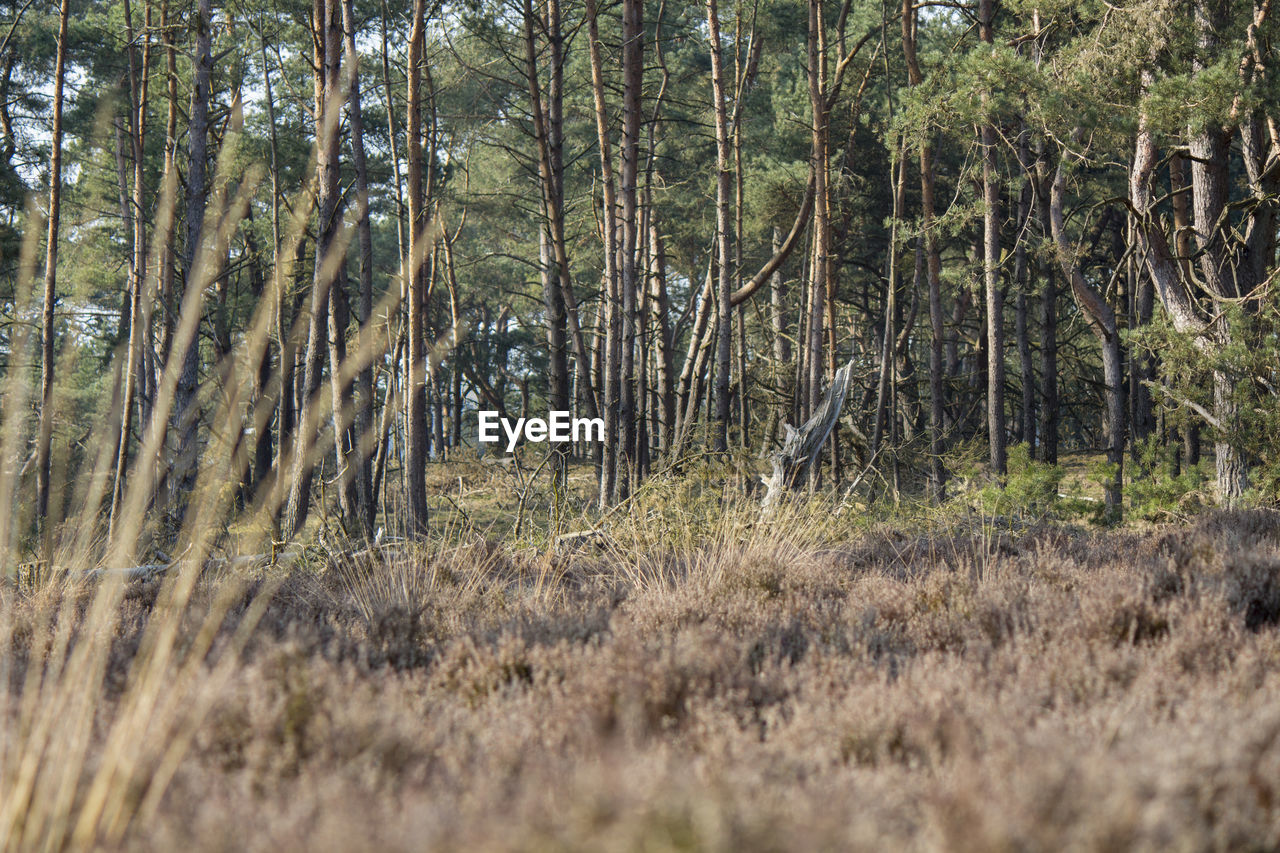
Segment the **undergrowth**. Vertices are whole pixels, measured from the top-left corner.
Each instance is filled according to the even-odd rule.
[[[546,532],[507,544],[456,524],[427,542],[306,548],[277,564],[191,568],[148,582],[105,575],[6,587],[0,595],[0,836],[12,850],[102,846],[136,849],[919,849],[1268,849],[1280,844],[1280,804],[1270,780],[1280,778],[1280,515],[1265,510],[1209,514],[1190,526],[1111,531],[1047,516],[984,514],[971,504],[883,517],[851,497],[798,498],[765,522],[754,500],[678,483],[639,492],[627,505],[566,537]]]

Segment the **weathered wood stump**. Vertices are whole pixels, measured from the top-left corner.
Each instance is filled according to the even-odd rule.
[[[850,388],[853,363],[852,359],[837,371],[817,410],[799,429],[784,423],[786,436],[781,449],[771,455],[772,473],[766,482],[766,492],[761,505],[765,517],[771,515],[783,495],[805,481],[811,466],[817,460],[823,446],[838,418]]]

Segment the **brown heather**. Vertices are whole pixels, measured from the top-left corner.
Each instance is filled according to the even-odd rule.
[[[284,576],[239,656],[232,641],[261,578],[241,588],[195,678],[179,675],[227,582],[204,582],[177,616],[146,585],[123,590],[113,632],[93,634],[85,595],[8,592],[7,716],[0,738],[1,807],[13,807],[13,781],[34,748],[33,720],[53,726],[44,754],[82,741],[84,758],[70,788],[42,787],[7,828],[11,846],[68,847],[113,734],[124,739],[133,762],[120,803],[125,823],[103,819],[75,839],[130,850],[576,849],[589,850],[891,849],[948,850],[1272,850],[1280,844],[1280,514],[1263,511],[1210,515],[1192,526],[1136,533],[1047,525],[999,535],[944,526],[908,533],[878,524],[837,537],[829,520],[821,536],[795,518],[766,528],[731,510],[700,544],[688,530],[662,532],[652,516],[602,549],[552,556],[473,542],[300,565]],[[159,619],[176,626],[174,662],[159,678],[171,715],[130,711],[147,646],[146,630]],[[100,685],[47,671],[89,645],[104,646]],[[65,693],[52,715],[21,715],[39,667]],[[79,624],[61,657],[49,649],[65,620]],[[76,700],[92,707],[84,727],[76,726]],[[61,811],[40,799],[71,796]]]

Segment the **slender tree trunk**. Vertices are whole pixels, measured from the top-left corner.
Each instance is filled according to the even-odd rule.
[[[705,356],[715,332],[715,326],[710,322],[714,310],[715,264],[713,255],[701,292],[695,297],[694,320],[679,379],[676,400],[677,406],[673,447],[673,455],[677,455],[682,448],[691,428],[697,406],[698,393],[697,388],[705,369]]]
[[[142,298],[138,309],[142,324],[138,341],[138,358],[135,370],[138,424],[149,423],[155,391],[154,378],[153,316],[156,288],[148,280],[149,264],[145,216],[134,225],[134,252],[144,259],[138,270],[137,280],[142,283]],[[142,211],[148,197],[145,175],[145,143],[147,126],[147,109],[152,71],[152,52],[150,34],[153,24],[153,4],[148,0],[144,17],[144,28],[147,33],[141,58],[142,62],[137,112],[138,118],[135,128],[135,153],[134,205],[136,210]],[[169,197],[162,193],[162,198]]]
[[[1220,231],[1228,197],[1230,140],[1226,133],[1215,127],[1191,134],[1190,146],[1193,199],[1193,218],[1201,279],[1214,300],[1215,319],[1210,328],[1211,339],[1216,347],[1226,349],[1232,345],[1233,329],[1220,309],[1226,301],[1237,299],[1242,295],[1226,257],[1228,251]],[[1237,505],[1249,487],[1248,466],[1238,447],[1239,413],[1235,375],[1223,369],[1213,370],[1213,414],[1217,422],[1214,439],[1215,463],[1218,499],[1226,507]]]
[[[930,142],[927,135],[920,146],[921,201],[928,283],[928,302],[931,334],[930,341],[929,385],[930,389],[930,482],[933,501],[940,503],[945,499],[946,470],[943,459],[944,450],[945,408],[944,388],[945,368],[943,355],[944,321],[941,288],[941,260],[935,221],[935,184],[933,156]],[[903,42],[910,83],[914,87],[924,82],[918,62],[916,45],[917,11],[911,0],[903,0],[902,13]]]
[[[1119,522],[1123,511],[1122,497],[1124,453],[1126,437],[1126,408],[1124,388],[1124,368],[1118,331],[1114,330],[1115,318],[1112,314],[1113,331],[1103,338],[1103,365],[1106,390],[1107,456],[1108,463],[1114,466],[1112,475],[1105,489],[1105,501],[1111,520]]]
[[[48,231],[43,289],[40,417],[38,427],[37,458],[37,498],[35,515],[44,530],[47,559],[51,532],[46,525],[50,494],[53,405],[54,348],[54,325],[62,176],[63,98],[65,77],[69,0],[61,0],[55,64],[51,145]]]
[[[275,108],[265,32],[259,31],[259,46],[263,69],[263,81],[268,119],[269,165],[271,184],[272,285],[274,322],[279,379],[275,416],[276,440],[273,459],[267,463],[272,469],[276,484],[280,484],[287,470],[294,425],[294,369],[297,345],[294,339],[293,322],[297,309],[287,301],[282,269],[283,265],[280,226],[280,170]],[[278,514],[272,514],[273,535],[277,540],[280,536]],[[256,478],[258,487],[265,482],[266,473],[262,472]],[[294,268],[300,266],[297,251],[303,247],[298,240]],[[270,422],[263,427],[269,434]],[[263,356],[269,362],[269,349]]]
[[[891,393],[896,381],[896,328],[898,277],[898,237],[897,224],[905,203],[906,169],[906,141],[904,135],[899,141],[897,162],[898,166],[896,180],[891,175],[893,204],[888,255],[885,298],[876,407],[871,446],[872,455],[880,453],[885,428],[896,414],[890,412]]]
[[[666,277],[666,259],[663,240],[656,226],[651,223],[649,245],[652,258],[652,286],[650,303],[652,311],[656,345],[656,394],[658,403],[657,414],[659,451],[665,458],[670,456],[674,440],[676,413],[676,392],[674,370],[672,332],[670,322],[670,305]]]
[[[342,522],[347,531],[371,534],[366,506],[361,505],[361,474],[364,467],[358,457],[358,438],[354,416],[358,407],[350,398],[350,380],[342,369],[347,357],[346,337],[351,313],[347,283],[345,248],[335,248],[341,224],[340,118],[334,118],[333,128],[317,139],[328,150],[318,152],[319,207],[323,218],[319,225],[322,245],[317,249],[317,266],[335,266],[331,274],[327,342],[337,494]],[[342,0],[324,0],[324,19],[319,34],[323,41],[323,114],[327,125],[329,112],[341,113],[343,100],[344,12]],[[359,103],[353,43],[347,73],[356,101],[348,94],[346,101],[353,131],[359,127],[359,117],[351,106]],[[364,215],[367,205],[361,197],[357,179],[357,215]],[[361,267],[367,268],[362,256]]]
[[[554,410],[567,410],[570,405],[570,389],[567,348],[566,318],[562,292],[548,228],[543,227],[540,231],[540,250],[541,274],[547,332],[548,362],[548,390],[550,406]],[[554,448],[558,452],[563,448]]]
[[[1132,441],[1131,445],[1135,458],[1138,450],[1137,442],[1144,440],[1155,431],[1156,425],[1149,382],[1156,378],[1156,360],[1150,353],[1139,354],[1140,347],[1134,345],[1130,350],[1131,427]],[[1137,331],[1149,325],[1153,317],[1154,290],[1149,276],[1145,275],[1136,255],[1135,236],[1135,225],[1130,214],[1126,229],[1128,252],[1128,275],[1133,306],[1130,328]]]
[[[569,267],[569,257],[565,232],[564,145],[564,121],[563,110],[565,51],[560,0],[547,0],[547,35],[550,53],[546,115],[546,158],[550,176],[549,190],[555,203],[546,208],[549,227],[546,232],[550,257],[546,265],[552,273],[544,283],[554,287],[555,292],[544,286],[544,300],[548,309],[548,343],[552,364],[552,396],[554,406],[568,410],[574,403],[568,364],[569,347],[573,347],[575,361],[580,368],[584,366],[586,356]],[[595,390],[588,388],[590,409],[595,412]],[[568,474],[562,467],[560,473],[562,477]]]
[[[391,78],[387,25],[387,20],[390,14],[386,0],[382,0],[380,27],[383,89],[386,103],[388,136],[393,174],[392,178],[396,201],[396,229],[400,263],[402,274],[408,267],[408,248],[405,233],[406,208],[401,177],[400,154],[398,142],[399,136],[396,120],[396,112],[394,94]],[[407,285],[402,276],[400,282],[402,304],[407,302]]]
[[[391,428],[399,409],[396,400],[399,395],[397,378],[400,374],[400,361],[405,348],[405,329],[403,323],[395,336],[395,342],[387,375],[387,386],[384,396],[379,428],[379,435],[372,479],[372,491],[376,497],[382,488],[387,460],[390,455],[390,438]]]
[[[770,318],[773,335],[773,354],[776,370],[782,370],[791,360],[791,345],[787,299],[786,282],[781,264],[770,277]],[[777,252],[781,242],[780,228],[774,226],[772,233],[772,251]]]
[[[563,249],[563,212],[562,173],[557,173],[558,121],[551,120],[553,115],[559,118],[561,108],[561,41],[558,0],[549,0],[547,28],[552,45],[552,68],[547,107],[544,112],[536,57],[535,16],[531,0],[524,0],[524,19],[526,71],[538,158],[542,205],[545,221],[540,229],[541,274],[547,338],[550,401],[552,410],[567,410],[571,404],[567,352],[567,314],[561,277],[560,253]],[[555,476],[562,482],[565,476],[567,448],[556,446]]]
[[[552,409],[569,410],[572,404],[569,370],[568,313],[564,293],[571,283],[564,281],[563,273],[568,264],[564,227],[563,122],[563,83],[564,49],[559,0],[547,0],[547,30],[551,56],[550,61],[546,114],[544,191],[554,199],[554,205],[543,205],[549,225],[541,230],[545,256],[543,260],[543,292],[547,326],[550,394]],[[568,448],[558,448],[562,457],[557,467],[557,475],[563,480],[567,473],[565,464]],[[530,86],[537,90],[536,72]]]
[[[639,145],[642,128],[641,98],[643,81],[644,24],[643,18],[644,0],[623,0],[623,125],[620,184],[622,213],[619,281],[622,293],[622,322],[619,420],[623,454],[617,497],[624,500],[635,486],[639,455],[637,420],[638,398],[636,363],[639,327],[637,306],[640,292],[639,253],[642,240],[639,206]]]
[[[304,328],[299,321],[304,297],[301,286],[297,285],[305,262],[305,244],[299,239],[295,245],[292,269],[296,293],[291,300],[284,299],[285,287],[279,267],[280,259],[278,254],[274,273],[279,296],[277,307],[277,335],[279,343],[280,398],[278,403],[275,475],[280,488],[285,488],[288,482],[285,478],[291,476],[292,457],[298,434],[298,407],[299,393],[298,354],[303,341]],[[275,534],[278,539],[281,533],[277,517]]]
[[[167,109],[163,172],[164,186],[176,188],[171,206],[176,206],[176,189],[178,182],[176,163],[178,110],[178,87],[176,39],[168,15],[168,0],[162,0],[160,18],[161,37],[166,49],[166,69]],[[160,223],[156,240],[159,250],[158,290],[157,299],[163,311],[160,326],[159,355],[162,363],[168,363],[175,322],[174,278],[176,263],[173,240],[175,218],[170,210]]]
[[[1182,464],[1189,470],[1199,465],[1201,461],[1201,436],[1198,424],[1189,424],[1183,429]]]
[[[357,439],[353,434],[354,407],[349,397],[350,383],[344,374],[343,365],[347,358],[346,334],[350,318],[350,308],[345,269],[339,269],[330,286],[327,347],[332,408],[333,436],[337,494],[343,527],[352,534],[371,532],[364,529],[365,520],[358,504],[358,478]]]
[[[432,439],[438,461],[444,462],[445,458],[444,415],[444,399],[446,395],[444,377],[438,368],[431,378]]]
[[[1032,213],[1031,175],[1033,171],[1030,165],[1026,127],[1019,136],[1018,149],[1019,163],[1025,174],[1018,207],[1018,233],[1015,244],[1014,273],[1017,348],[1019,356],[1022,401],[1019,428],[1019,440],[1027,445],[1029,458],[1035,458],[1036,440],[1036,383],[1028,317],[1028,298],[1030,286],[1029,265],[1026,247]]]
[[[127,274],[125,291],[121,306],[119,340],[128,339],[132,317],[131,311],[132,301],[132,287],[136,271],[133,241],[134,222],[131,197],[129,189],[129,159],[132,155],[132,144],[125,129],[123,120],[118,116],[114,116],[113,123],[115,143],[116,179],[118,198],[123,232],[130,237],[125,249]],[[129,122],[132,129],[132,117]]]
[[[807,394],[802,414],[805,421],[817,409],[823,397],[823,356],[824,306],[826,299],[830,244],[829,203],[827,176],[827,150],[828,138],[826,96],[826,38],[822,0],[808,0],[808,82],[811,106],[811,166],[815,184],[813,241],[814,247],[810,286],[807,355]],[[811,483],[815,483],[819,466],[810,467]]]
[[[741,47],[744,43],[742,3],[735,6],[734,61],[734,83],[733,110],[730,123],[733,160],[734,205],[733,228],[734,280],[740,282],[744,266],[744,216],[745,212],[742,121],[744,99],[754,86],[762,43],[756,37],[754,10],[746,38],[745,58]],[[747,449],[751,424],[750,381],[747,365],[748,348],[746,307],[743,300],[733,299],[732,304],[737,307],[737,337],[735,370],[738,407],[738,444],[743,450]]]
[[[1002,481],[1006,474],[1005,388],[1004,335],[1004,296],[1000,284],[999,266],[1001,258],[1000,223],[1000,191],[996,158],[998,136],[995,126],[989,121],[982,125],[981,140],[983,156],[984,229],[983,254],[984,280],[987,315],[987,404],[990,462],[993,471]],[[981,0],[979,14],[981,39],[988,44],[993,44],[994,0]]]
[[[605,438],[600,476],[600,501],[603,506],[611,503],[617,496],[617,468],[619,459],[622,355],[623,307],[618,267],[616,182],[614,176],[597,14],[596,0],[587,0],[586,12],[588,21],[593,94],[603,190],[603,236],[607,315],[602,384],[602,412],[605,423]]]
[[[365,149],[359,55],[356,45],[356,24],[352,0],[342,0],[342,12],[345,56],[349,78],[348,110],[352,151],[352,163],[356,174],[357,220],[360,265],[359,324],[366,329],[372,329],[373,291],[373,252],[369,205],[368,167]],[[370,358],[357,376],[357,402],[355,423],[357,480],[356,489],[359,518],[363,532],[368,536],[372,535],[376,518],[377,505],[372,485],[372,454],[364,451],[365,437],[371,435],[374,425],[374,375],[373,362]]]
[[[426,297],[422,267],[429,253],[428,245],[426,200],[424,196],[424,169],[434,168],[432,163],[423,163],[421,83],[425,46],[426,0],[414,0],[412,26],[408,50],[407,103],[407,145],[409,236],[409,267],[405,272],[408,290],[408,341],[409,385],[407,389],[407,449],[405,463],[407,470],[408,534],[421,537],[427,531],[428,511],[425,472],[427,458],[428,430],[425,389],[426,370],[425,325]]]
[[[943,457],[945,450],[945,369],[943,353],[945,331],[941,288],[942,268],[936,227],[934,223],[934,185],[932,149],[926,144],[921,146],[920,157],[922,176],[922,205],[924,212],[930,329],[930,474],[935,502],[945,501],[947,473]]]
[[[731,220],[732,186],[733,177],[724,78],[722,51],[717,0],[707,0],[706,7],[712,75],[713,108],[715,125],[717,178],[716,189],[716,246],[718,273],[718,330],[716,364],[716,420],[713,444],[714,451],[725,452],[728,446],[728,431],[731,414],[730,385],[730,366],[732,342],[732,314],[733,276],[731,247],[733,238]]]
[[[598,302],[592,318],[592,327],[590,369],[590,382],[600,389],[604,388],[604,366],[606,342],[605,337],[605,325],[608,308],[607,295]],[[603,470],[603,448],[597,455],[597,475],[601,474]]]
[[[1174,261],[1184,281],[1192,281],[1192,260],[1191,187],[1184,156],[1177,150],[1169,155],[1170,198],[1172,215]],[[1187,468],[1194,468],[1200,462],[1200,422],[1190,418],[1183,428],[1183,462]]]
[[[147,279],[147,253],[144,205],[146,200],[145,158],[146,109],[150,72],[150,56],[149,43],[143,48],[140,65],[134,43],[134,30],[130,3],[125,1],[126,32],[129,42],[131,131],[130,136],[133,159],[133,190],[131,208],[132,241],[129,290],[130,297],[128,350],[120,436],[117,449],[116,467],[108,527],[108,539],[112,538],[123,498],[129,459],[129,443],[133,430],[135,399],[147,397],[147,368],[145,362],[146,331],[150,328],[150,300],[143,297]],[[151,22],[151,6],[147,4],[145,20],[148,29]],[[144,36],[149,41],[150,35],[148,31]]]
[[[293,469],[283,530],[288,537],[296,536],[302,529],[308,516],[320,429],[319,400],[325,354],[333,331],[330,325],[331,291],[338,275],[338,258],[331,253],[337,232],[338,148],[338,115],[342,106],[335,99],[337,82],[330,77],[336,72],[334,52],[340,50],[340,30],[333,32],[334,0],[314,0],[312,22],[314,53],[317,207],[317,239],[309,309],[307,344],[304,359],[304,387],[293,451]],[[341,448],[340,411],[333,411],[336,444]]]
[[[1057,285],[1055,271],[1051,268],[1046,269],[1041,299],[1040,314],[1042,340],[1041,349],[1041,368],[1040,459],[1049,464],[1057,464],[1058,454],[1058,421],[1059,417],[1057,339]]]
[[[199,259],[202,252],[203,228],[207,199],[206,167],[208,138],[210,87],[213,62],[211,48],[212,9],[210,0],[197,0],[195,20],[195,61],[194,82],[188,126],[189,139],[183,269],[184,287],[189,291],[198,285]],[[171,492],[180,502],[194,485],[198,458],[197,431],[199,419],[197,392],[199,360],[198,334],[187,343],[184,351],[170,351],[169,358],[178,358],[181,365],[170,423],[170,432],[177,442],[170,455],[169,479]],[[171,507],[181,512],[181,506],[171,502]],[[197,299],[192,304],[198,312],[200,303]]]
[[[795,325],[797,339],[795,348],[793,386],[791,405],[791,424],[802,424],[806,419],[805,412],[808,405],[807,379],[808,375],[808,325],[812,293],[809,283],[811,277],[814,253],[813,248],[813,235],[810,234],[807,250],[804,254],[798,281],[801,287],[801,292],[798,301],[798,314]]]
[[[250,504],[261,492],[270,479],[274,456],[270,417],[253,417],[256,428],[252,473],[245,496],[245,505]],[[268,294],[261,253],[250,228],[245,230],[246,250],[251,294],[256,305]],[[272,373],[271,349],[268,341],[263,344],[254,382],[254,399],[256,407],[267,405]]]
[[[118,361],[113,364],[113,388],[120,397],[120,421],[115,446],[116,470],[112,485],[112,493],[108,516],[108,541],[115,539],[115,526],[119,511],[119,495],[124,488],[122,470],[128,463],[128,444],[132,431],[132,406],[136,391],[133,372],[137,362],[134,349],[139,329],[140,294],[135,287],[137,280],[137,260],[133,242],[135,227],[129,183],[128,159],[132,154],[132,128],[136,112],[132,106],[135,96],[136,74],[130,74],[128,79],[130,104],[127,114],[130,130],[127,141],[124,123],[119,116],[114,117],[116,170],[119,200],[123,230],[129,237],[126,253],[127,278],[120,311],[118,338],[126,343],[123,356],[124,362],[123,370]]]
[[[1057,281],[1054,263],[1050,262],[1043,267],[1044,277],[1040,303],[1041,349],[1040,460],[1048,464],[1057,464],[1059,429],[1058,364],[1057,351],[1058,346],[1057,323],[1058,317],[1057,294]],[[1051,192],[1053,177],[1043,177],[1042,167],[1044,162],[1043,150],[1037,146],[1037,180],[1042,178],[1040,198],[1047,197]],[[1037,213],[1041,218],[1043,231],[1052,236],[1049,206],[1041,203],[1037,208]]]

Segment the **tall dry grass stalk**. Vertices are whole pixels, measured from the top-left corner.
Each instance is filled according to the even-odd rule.
[[[121,426],[124,347],[115,355],[111,393],[100,402],[89,451],[75,458],[64,441],[55,460],[55,478],[63,484],[39,542],[26,536],[36,523],[21,487],[21,460],[30,432],[31,371],[19,369],[39,352],[25,323],[14,334],[0,422],[0,642],[0,843],[4,849],[58,849],[118,843],[134,825],[153,817],[195,734],[222,688],[237,670],[242,652],[286,568],[210,572],[213,550],[228,547],[226,532],[235,515],[234,494],[250,463],[249,436],[268,428],[281,390],[279,370],[255,399],[255,372],[271,336],[279,299],[315,205],[314,185],[307,185],[292,200],[293,215],[273,260],[275,270],[239,344],[199,389],[199,404],[210,427],[198,456],[198,474],[190,493],[174,493],[171,486],[184,475],[171,424],[182,359],[171,359],[159,377],[157,394],[116,504],[112,500],[115,442]],[[219,150],[200,248],[182,296],[170,350],[179,353],[197,343],[205,299],[263,175],[261,166],[237,169],[238,134],[230,132]],[[287,477],[278,475],[245,515],[257,521],[233,544],[242,554],[277,553],[271,525],[288,494]],[[360,331],[339,371],[348,379],[379,356],[400,294],[391,292]],[[27,213],[15,307],[20,316],[29,313],[40,240],[35,207]],[[130,567],[162,545],[175,556],[167,570],[140,588]],[[301,435],[302,445],[281,455],[315,465],[332,446],[332,436]],[[144,302],[155,300],[164,227],[154,231]],[[175,180],[164,185],[155,218],[160,224],[173,220],[178,202]],[[346,227],[322,275],[334,279],[351,229]],[[291,359],[308,319],[303,313],[283,346],[283,358]],[[329,396],[321,393],[313,403],[318,423],[330,417]],[[73,334],[58,362],[65,369],[77,352]],[[165,517],[181,518],[180,527],[166,531]],[[365,434],[360,443],[367,453],[373,438]]]

